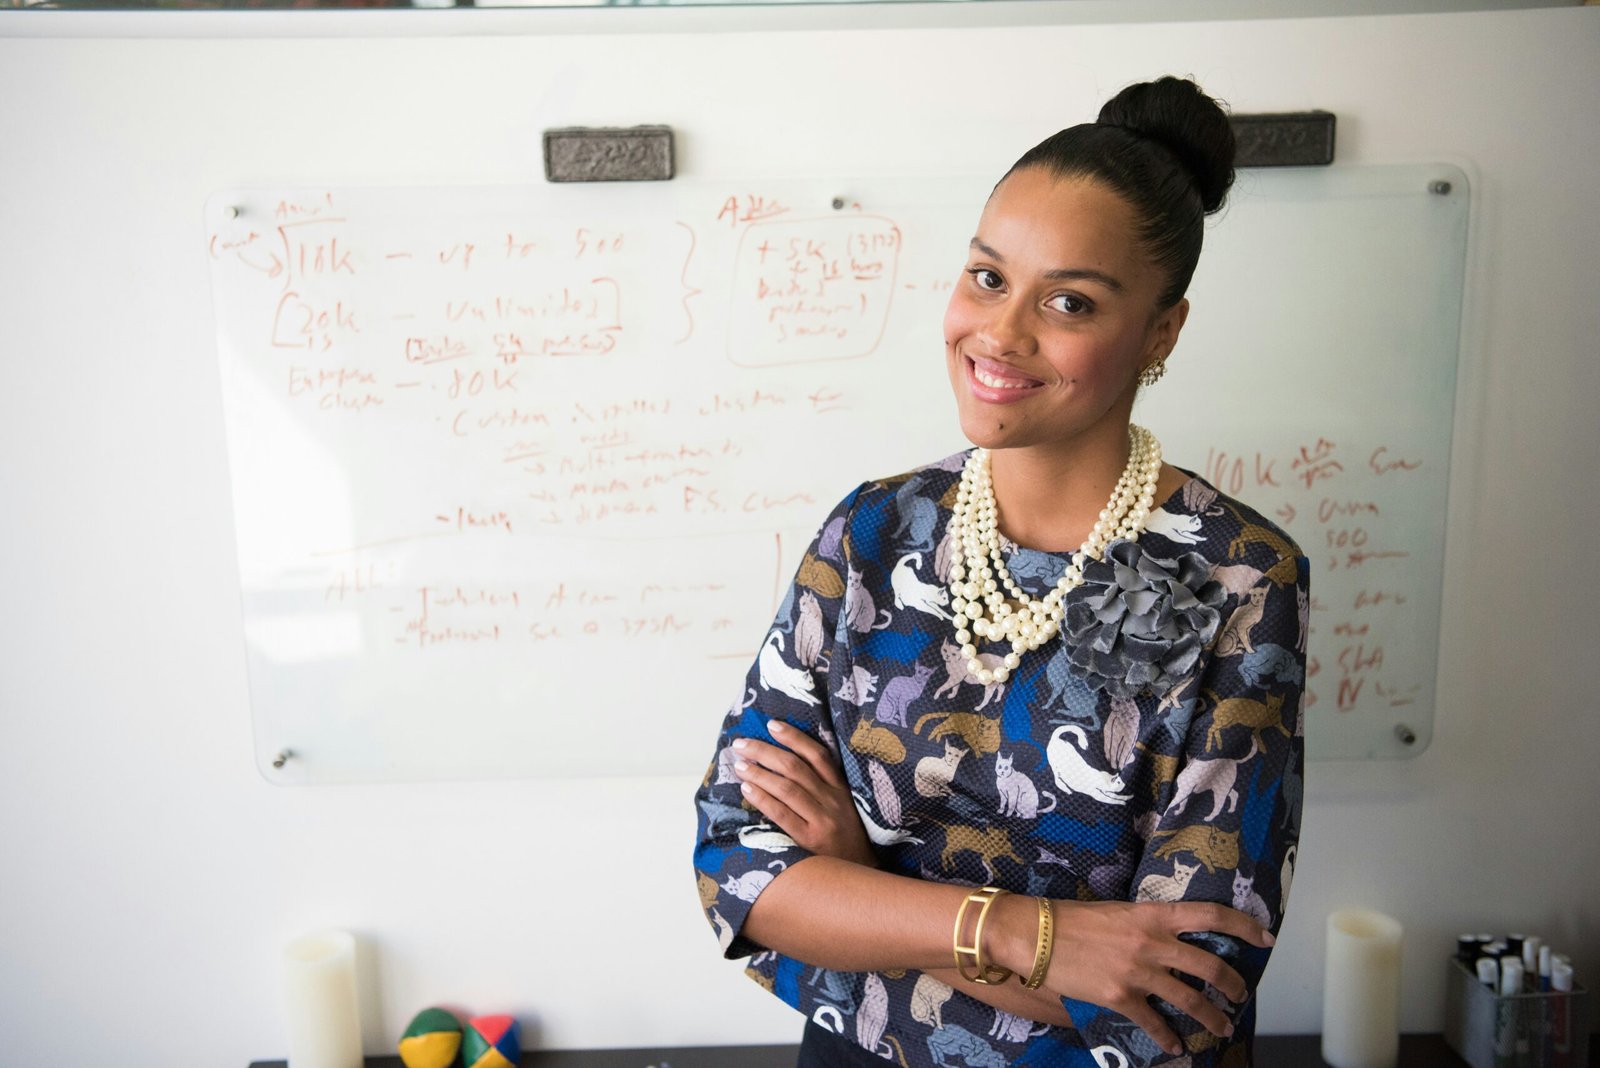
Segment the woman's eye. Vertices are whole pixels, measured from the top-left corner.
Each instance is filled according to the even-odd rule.
[[[981,288],[987,290],[995,290],[1001,288],[1003,283],[997,272],[987,268],[978,267],[966,269],[966,273],[973,277],[976,284]]]
[[[1084,299],[1073,294],[1060,294],[1050,299],[1050,305],[1057,310],[1072,315],[1078,315],[1090,311],[1092,306]]]

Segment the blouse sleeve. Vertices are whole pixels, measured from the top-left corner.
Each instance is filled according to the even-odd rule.
[[[766,726],[774,718],[804,730],[837,754],[830,713],[830,667],[847,577],[845,534],[859,487],[836,505],[812,540],[734,703],[726,713],[711,763],[696,794],[697,830],[694,860],[702,906],[727,958],[747,957],[762,948],[741,935],[749,909],[778,872],[812,854],[772,825],[744,800],[733,764],[732,740],[746,736],[776,745]]]
[[[1282,923],[1299,835],[1304,754],[1302,704],[1305,679],[1305,617],[1299,606],[1309,604],[1308,561],[1302,555],[1283,558],[1237,604],[1201,680],[1173,785],[1130,884],[1131,899],[1217,902],[1247,913],[1276,934]],[[1237,1028],[1248,1013],[1253,1031],[1253,998],[1271,951],[1229,936],[1200,931],[1179,936],[1221,956],[1243,977],[1249,993],[1239,1004],[1196,977],[1179,975],[1225,1012]],[[1173,1059],[1122,1015],[1086,1002],[1064,998],[1065,1005],[1092,1048],[1102,1041],[1113,1045],[1133,1064],[1150,1065]],[[1183,1041],[1194,1068],[1218,1064],[1234,1040],[1214,1037],[1191,1017],[1161,998],[1151,1001]],[[1286,579],[1291,559],[1295,580]]]

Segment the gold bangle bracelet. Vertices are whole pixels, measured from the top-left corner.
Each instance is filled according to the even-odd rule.
[[[1039,988],[1047,974],[1053,951],[1053,905],[1048,897],[1037,897],[1039,912],[1039,923],[1035,957],[1032,972],[1025,981],[1019,974],[1018,979],[1027,989],[1034,990]]]
[[[985,958],[982,946],[984,929],[989,911],[994,901],[1009,892],[999,888],[986,886],[967,895],[958,910],[953,933],[954,954],[958,973],[966,980],[987,985],[1002,983],[1013,974],[1010,970],[989,963]],[[961,936],[968,908],[972,903],[980,906],[971,946],[963,946]],[[974,970],[969,973],[969,966]]]

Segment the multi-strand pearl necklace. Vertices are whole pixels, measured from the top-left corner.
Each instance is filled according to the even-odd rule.
[[[1126,467],[1090,533],[1054,587],[1043,598],[1033,599],[1015,584],[1002,558],[997,506],[992,484],[989,450],[975,448],[965,464],[951,522],[963,558],[950,566],[950,587],[957,628],[956,634],[970,674],[984,685],[1005,681],[1020,662],[1022,652],[1035,649],[1058,633],[1065,612],[1061,602],[1068,591],[1082,584],[1086,559],[1099,559],[1108,543],[1119,538],[1137,538],[1153,505],[1162,462],[1161,446],[1153,434],[1141,426],[1129,424],[1130,450]],[[1012,647],[1000,666],[990,669],[979,659],[978,639],[1008,640]],[[1006,594],[1020,606],[1014,609],[1007,602]]]

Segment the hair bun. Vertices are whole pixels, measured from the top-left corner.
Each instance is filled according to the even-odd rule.
[[[1193,81],[1168,76],[1152,82],[1135,83],[1122,90],[1102,107],[1097,122],[1121,127],[1166,147],[1193,177],[1206,214],[1220,209],[1234,178],[1235,138],[1225,110]]]

